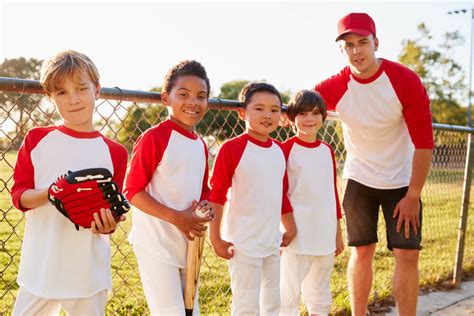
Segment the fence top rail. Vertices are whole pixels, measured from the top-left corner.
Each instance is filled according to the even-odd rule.
[[[102,99],[106,99],[124,101],[150,103],[161,103],[161,94],[157,92],[150,92],[135,90],[122,89],[118,87],[110,88],[102,87],[100,97]],[[6,77],[0,77],[0,91],[30,94],[46,94],[39,82],[40,81]],[[213,109],[222,110],[235,110],[238,108],[242,107],[242,103],[238,101],[215,98],[209,98],[209,107]],[[461,126],[437,123],[433,123],[433,128],[439,130],[449,131],[474,134],[474,127]],[[339,115],[335,112],[329,110],[327,120],[339,120]],[[282,110],[286,111],[286,104]]]
[[[111,88],[103,87],[101,89],[100,98],[105,99],[121,101],[139,102],[148,103],[161,103],[161,93],[122,89],[118,87]],[[39,82],[40,81],[6,77],[0,77],[0,91],[21,93],[30,94],[46,94],[46,93]],[[230,110],[234,110],[242,106],[241,102],[217,98],[210,98],[209,101],[210,108],[221,110],[225,109]]]

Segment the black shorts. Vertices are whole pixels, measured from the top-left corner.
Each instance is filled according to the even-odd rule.
[[[391,251],[393,248],[406,249],[416,249],[421,250],[421,244],[422,236],[420,227],[417,235],[414,235],[411,229],[409,239],[405,238],[404,229],[404,224],[398,234],[396,230],[398,218],[393,218],[393,213],[397,204],[406,194],[408,187],[393,189],[377,189],[366,186],[349,178],[345,191],[343,202],[343,207],[346,219],[348,246],[363,246],[378,242],[377,231],[379,209],[381,205],[386,224],[387,246]],[[422,205],[420,199],[420,226],[422,221]]]

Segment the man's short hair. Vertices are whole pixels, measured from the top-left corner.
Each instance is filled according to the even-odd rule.
[[[48,96],[60,89],[59,86],[66,77],[72,77],[81,72],[85,72],[96,86],[99,84],[100,77],[97,69],[91,59],[84,54],[73,50],[65,50],[67,51],[62,51],[53,56],[43,63],[41,71],[40,82]]]
[[[291,122],[294,122],[297,115],[301,113],[313,111],[316,107],[323,116],[323,122],[327,116],[327,108],[325,103],[323,99],[319,93],[315,91],[311,90],[299,90],[296,94],[288,103],[287,116]]]
[[[266,92],[274,95],[277,96],[280,102],[280,108],[282,105],[282,98],[278,90],[272,85],[267,83],[259,82],[251,82],[244,86],[241,91],[239,95],[239,101],[243,103],[243,106],[245,109],[250,102],[251,98],[255,93],[260,92]]]

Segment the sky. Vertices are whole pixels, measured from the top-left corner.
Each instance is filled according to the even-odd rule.
[[[30,57],[45,59],[61,50],[70,49],[81,51],[90,57],[99,68],[102,86],[146,91],[161,84],[166,71],[179,61],[185,59],[195,59],[202,63],[207,69],[213,95],[218,95],[221,84],[234,80],[266,80],[282,90],[289,90],[293,93],[300,89],[311,88],[318,82],[335,73],[345,66],[345,61],[334,40],[337,35],[337,21],[348,12],[367,12],[375,21],[380,44],[377,56],[397,61],[404,40],[417,38],[417,24],[424,22],[436,41],[440,42],[443,34],[448,31],[459,30],[466,40],[465,44],[458,48],[454,57],[466,70],[466,85],[468,81],[472,24],[471,13],[474,1],[365,1],[339,1],[335,2],[309,1],[288,1],[284,2],[268,1],[172,1],[82,1],[0,0],[0,62],[5,58]],[[467,14],[449,15],[448,11],[468,9]]]

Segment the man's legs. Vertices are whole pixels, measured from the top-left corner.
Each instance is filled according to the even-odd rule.
[[[418,262],[419,256],[419,250],[411,249],[395,249],[393,251],[396,263],[393,279],[393,292],[395,297],[399,315],[402,316],[416,315],[417,303],[419,288]]]
[[[349,290],[351,307],[353,315],[365,315],[372,282],[372,263],[377,241],[377,231],[378,215],[380,203],[378,190],[366,186],[353,180],[348,180],[343,201],[343,206],[345,214],[346,222],[348,245],[352,247],[351,256],[348,266],[348,286]]]
[[[384,191],[382,199],[382,207],[387,229],[387,234],[388,248],[392,250],[395,258],[395,269],[393,277],[393,292],[397,305],[399,315],[403,316],[410,315],[416,315],[416,311],[419,286],[418,266],[419,254],[421,248],[422,236],[421,230],[423,207],[420,200],[419,218],[421,223],[417,236],[411,231],[408,239],[405,237],[403,224],[401,231],[397,233],[396,228],[398,218],[393,218],[393,211],[398,203],[405,195],[408,188],[404,188],[388,190]]]
[[[359,246],[352,248],[351,255],[348,266],[348,284],[352,314],[356,316],[362,315],[366,315],[368,300],[372,284],[372,274],[373,276],[372,265],[373,257],[375,252],[376,244],[375,243],[365,246]]]

